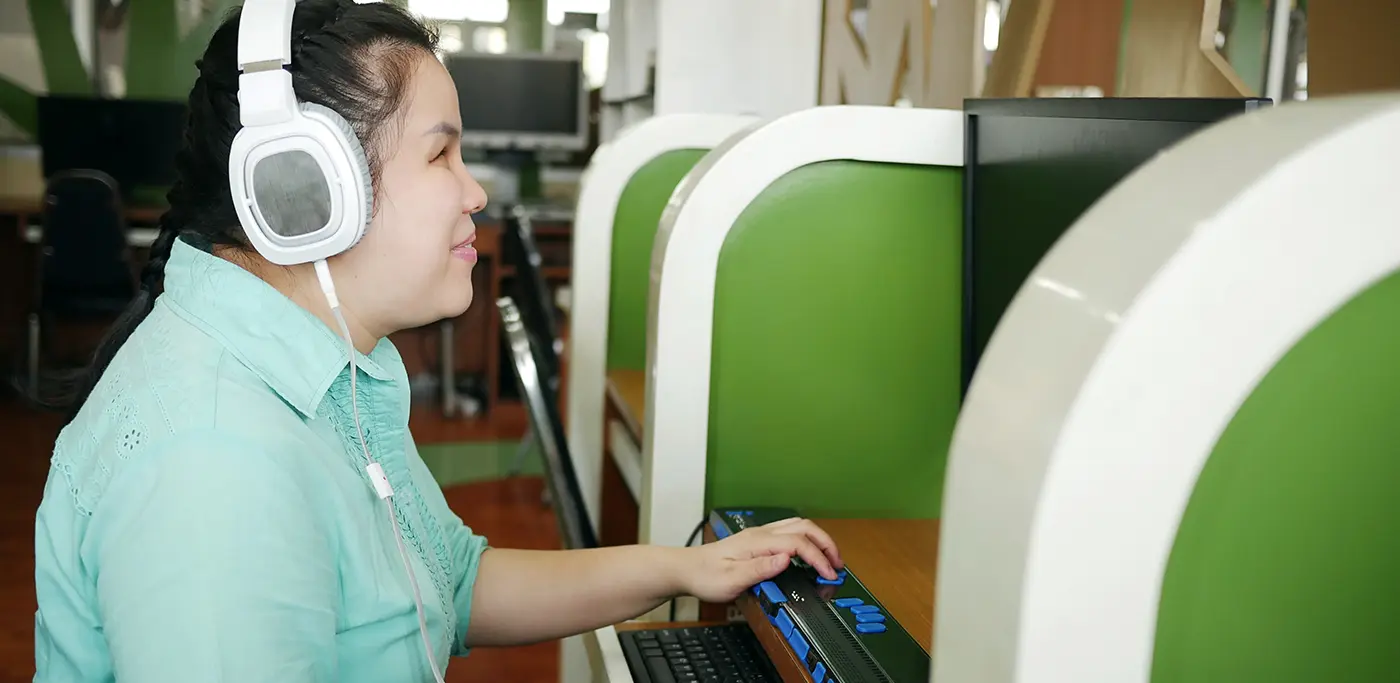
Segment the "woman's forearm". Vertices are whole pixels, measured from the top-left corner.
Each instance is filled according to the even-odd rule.
[[[630,619],[647,612],[680,593],[687,549],[651,546],[624,546],[568,551],[536,551],[491,548],[482,555],[473,592],[467,644],[474,647],[516,645],[561,638]]]

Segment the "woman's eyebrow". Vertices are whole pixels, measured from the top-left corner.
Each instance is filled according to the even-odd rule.
[[[442,134],[455,138],[461,138],[461,133],[460,128],[453,124],[446,122],[440,122],[427,131],[424,135],[427,136]]]

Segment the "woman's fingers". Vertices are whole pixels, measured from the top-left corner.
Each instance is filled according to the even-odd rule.
[[[800,518],[790,518],[768,525],[774,533],[787,534],[802,534],[811,540],[823,553],[832,567],[844,568],[844,563],[840,557],[839,551],[834,541],[827,533],[811,520]]]
[[[836,579],[836,573],[827,557],[810,537],[800,534],[775,534],[774,538],[778,541],[779,546],[791,553],[800,557],[808,564],[817,570],[820,575],[828,579]]]

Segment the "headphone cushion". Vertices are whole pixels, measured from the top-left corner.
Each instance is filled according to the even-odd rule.
[[[359,139],[349,122],[333,110],[318,104],[306,102],[300,105],[303,114],[324,122],[339,132],[339,137],[345,141],[351,164],[364,190],[363,194],[365,201],[361,214],[364,219],[364,225],[359,226],[358,234],[362,235],[372,216],[374,194],[367,156]]]

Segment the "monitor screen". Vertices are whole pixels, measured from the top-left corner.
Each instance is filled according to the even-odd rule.
[[[45,178],[68,169],[96,169],[111,175],[126,196],[138,189],[164,188],[174,183],[176,176],[175,159],[181,143],[186,119],[186,105],[180,102],[57,96],[44,96],[38,101],[38,135]]]
[[[527,148],[535,147],[570,148],[583,145],[587,138],[586,103],[581,60],[543,55],[482,55],[453,56],[445,62],[458,91],[465,144],[489,147],[505,146]]]
[[[1269,104],[1268,99],[1137,99],[1133,98],[1067,99],[974,99],[965,102],[966,144],[964,243],[963,392],[967,391],[977,364],[1002,315],[1038,262],[1091,205],[1131,172],[1163,150],[1217,121]]]

